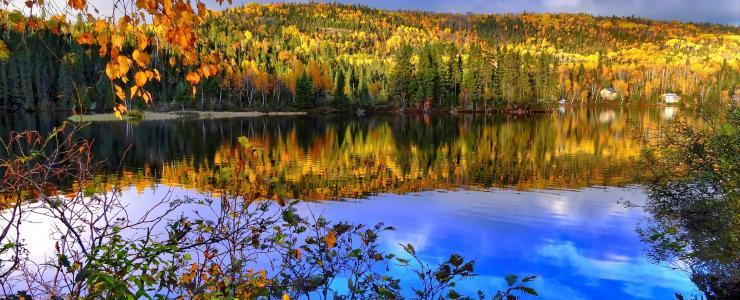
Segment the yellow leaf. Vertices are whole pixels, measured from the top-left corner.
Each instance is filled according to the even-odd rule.
[[[116,104],[114,108],[114,113],[117,119],[122,119],[122,115],[126,114],[127,110],[125,106],[119,103],[120,104]]]
[[[336,235],[334,231],[330,229],[325,238],[324,238],[327,245],[327,249],[333,248],[335,246],[336,242]]]
[[[118,67],[117,64],[113,63],[114,62],[109,62],[106,66],[105,72],[109,79],[114,79],[117,77],[118,69],[117,71]]]
[[[112,36],[111,41],[113,46],[119,48],[122,46],[124,39],[124,37],[120,35],[116,34]]]
[[[137,71],[135,75],[135,82],[136,86],[141,87],[143,87],[146,83],[148,79],[146,72],[141,71]]]
[[[152,99],[151,95],[148,91],[144,91],[142,95],[142,97],[145,103],[147,104],[151,104]]]
[[[127,57],[123,56],[118,56],[117,60],[118,66],[118,72],[117,77],[121,77],[125,76],[128,72],[130,68],[131,62]]]
[[[148,45],[148,37],[144,34],[139,34],[137,38],[138,42],[138,46],[137,44],[138,49],[143,51]]]
[[[142,52],[138,50],[134,50],[133,54],[132,55],[133,58],[140,67],[144,67],[149,64],[150,58],[150,56],[146,53]]]
[[[95,26],[95,31],[99,33],[103,31],[107,28],[107,26],[106,22],[102,20],[97,20]]]
[[[116,95],[119,99],[124,100],[126,99],[126,97],[125,93],[121,87],[117,85],[114,85]]]

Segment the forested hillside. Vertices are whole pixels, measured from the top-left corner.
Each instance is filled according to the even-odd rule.
[[[0,13],[0,108],[8,110],[110,110],[119,96],[129,107],[144,105],[129,99],[142,96],[155,109],[175,109],[186,108],[236,110],[258,109],[271,110],[293,109],[300,110],[328,107],[341,109],[368,108],[498,109],[531,108],[550,105],[562,98],[574,103],[610,101],[620,103],[656,103],[662,93],[677,93],[688,103],[712,102],[727,103],[740,87],[740,28],[732,26],[662,22],[636,18],[596,17],[583,14],[528,14],[510,15],[442,14],[407,11],[383,11],[366,7],[317,3],[305,4],[251,4],[238,8],[209,12],[195,30],[199,37],[197,49],[204,58],[194,65],[189,57],[179,57],[156,27],[139,28],[148,38],[148,43],[137,45],[137,35],[120,36],[120,49],[146,49],[131,61],[106,62],[103,58],[109,50],[93,40],[89,32],[103,31],[115,25],[81,17],[76,20],[61,17],[29,18],[17,12]],[[620,95],[611,100],[601,99],[599,91],[610,86]],[[135,72],[135,65],[152,67],[157,72]],[[125,86],[110,82],[113,77],[123,79]]]

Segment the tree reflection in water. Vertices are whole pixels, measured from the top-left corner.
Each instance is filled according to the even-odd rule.
[[[457,283],[475,276],[473,262],[455,253],[437,265],[431,265],[421,260],[410,243],[401,246],[407,255],[400,256],[378,250],[379,234],[394,228],[378,224],[374,226],[331,222],[319,216],[299,216],[293,206],[297,202],[287,203],[280,189],[261,189],[265,182],[271,182],[269,173],[254,172],[261,150],[244,137],[238,137],[240,153],[219,166],[210,180],[219,197],[200,199],[166,199],[153,204],[140,215],[134,214],[122,200],[119,182],[105,182],[92,175],[94,168],[89,141],[79,137],[79,129],[66,123],[45,137],[35,132],[12,133],[3,142],[5,157],[0,160],[3,209],[0,219],[0,297],[14,299],[39,298],[102,299],[178,298],[275,299],[305,298],[332,299],[397,299],[410,292],[420,299],[462,298],[454,289]],[[55,243],[43,261],[30,258],[27,240],[40,238],[28,235],[27,223],[40,222],[49,223],[48,237]],[[494,294],[494,299],[517,299],[519,294],[537,295],[528,285],[536,277],[508,275],[506,279],[507,288]],[[418,275],[419,284],[403,283],[387,271],[391,263],[410,269]],[[73,181],[67,194],[60,193],[58,187],[65,181]]]

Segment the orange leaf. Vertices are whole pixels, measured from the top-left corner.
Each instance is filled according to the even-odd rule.
[[[94,40],[92,35],[89,33],[83,33],[76,38],[77,42],[82,45],[92,45]]]
[[[122,119],[122,115],[126,114],[127,110],[125,106],[119,103],[120,104],[116,104],[114,108],[114,113],[117,119]]]
[[[151,95],[148,91],[144,91],[142,94],[142,97],[145,103],[147,104],[151,104],[152,99]]]
[[[144,50],[148,45],[148,37],[144,34],[139,34],[137,38],[138,42],[138,44],[137,46],[139,50]]]
[[[68,5],[75,9],[80,10],[84,9],[86,6],[86,0],[69,0],[68,3]]]
[[[150,60],[150,56],[146,53],[142,52],[138,50],[134,50],[134,51],[132,55],[133,58],[140,67],[144,67],[149,64]]]
[[[143,87],[146,83],[148,80],[148,78],[146,72],[141,71],[137,71],[135,75],[135,82],[136,86],[141,87]]]
[[[113,62],[109,62],[106,66],[105,72],[109,79],[115,79],[117,76],[118,70],[118,66],[117,64]]]
[[[199,74],[195,72],[188,72],[188,73],[186,76],[186,80],[193,85],[195,85],[199,83],[201,78]]]
[[[124,37],[120,35],[116,34],[112,36],[111,41],[114,47],[120,48],[122,46],[124,39]]]
[[[126,99],[126,97],[125,93],[121,87],[117,85],[114,85],[116,95],[119,99],[124,100]]]
[[[327,245],[327,249],[333,248],[335,246],[336,242],[336,235],[334,231],[333,230],[329,230],[329,231],[324,239]]]
[[[126,75],[128,72],[130,68],[131,62],[127,57],[123,56],[118,56],[117,60],[118,64],[118,77],[122,77]]]
[[[107,28],[107,24],[105,21],[101,20],[97,20],[95,24],[95,31],[99,33],[103,31]]]

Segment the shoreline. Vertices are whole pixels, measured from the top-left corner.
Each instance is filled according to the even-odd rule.
[[[346,111],[322,109],[316,109],[307,111],[271,111],[267,112],[257,111],[203,111],[195,110],[160,112],[143,111],[143,117],[133,117],[125,114],[120,120],[112,113],[77,114],[67,117],[67,120],[74,122],[102,122],[127,121],[151,121],[199,119],[222,119],[248,117],[287,116],[326,115],[355,115],[360,112],[351,110]],[[533,108],[526,109],[522,108],[510,109],[503,108],[475,109],[433,109],[425,111],[414,108],[404,108],[388,107],[370,108],[363,110],[361,115],[412,115],[416,114],[433,115],[443,113],[455,115],[498,114],[507,115],[532,115],[552,113],[562,108],[609,107],[682,107],[681,105],[631,104],[613,104],[572,104],[549,107]]]
[[[157,112],[145,111],[142,118],[137,118],[125,115],[120,119],[116,118],[113,113],[85,114],[81,115],[79,114],[70,116],[66,119],[73,122],[98,122],[121,121],[158,121],[167,120],[190,119],[220,119],[246,117],[281,116],[287,116],[306,115],[306,112],[268,112],[250,111],[240,112],[218,111],[184,111],[162,112]]]

